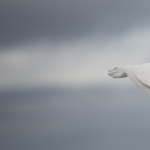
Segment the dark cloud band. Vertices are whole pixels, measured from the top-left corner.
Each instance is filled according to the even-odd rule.
[[[139,24],[143,24],[149,22],[149,16],[150,12],[149,7],[150,2],[143,1],[139,3],[133,0],[131,1],[121,1],[115,0],[111,1],[95,0],[78,0],[74,0],[70,1],[66,0],[61,1],[57,0],[47,1],[48,0],[38,1],[33,0],[31,1],[1,1],[0,18],[1,21],[0,26],[0,46],[6,46],[14,43],[18,44],[22,42],[29,42],[30,40],[43,37],[55,40],[59,39],[79,37],[84,35],[85,36],[92,33],[103,35],[117,34],[127,30],[134,25]]]

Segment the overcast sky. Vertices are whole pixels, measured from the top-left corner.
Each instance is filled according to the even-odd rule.
[[[150,30],[150,23],[149,19],[150,10],[149,8],[150,2],[145,0],[141,1],[129,0],[131,1],[107,0],[74,0],[70,1],[66,0],[61,1],[57,0],[43,0],[17,1],[6,0],[0,2],[0,17],[1,21],[0,28],[0,66],[1,70],[0,81],[0,88],[23,87],[48,86],[62,85],[63,86],[77,86],[95,84],[117,84],[107,76],[107,70],[118,65],[127,65],[148,62],[150,56],[149,51],[150,46],[149,42]],[[119,81],[126,84],[130,82]]]
[[[29,0],[25,1],[21,0],[13,0],[15,1],[7,0],[0,2],[1,6],[1,11],[0,15],[1,19],[1,45],[6,46],[10,44],[18,44],[21,42],[28,42],[37,38],[46,38],[49,40],[62,40],[66,39],[83,37],[87,36],[91,36],[91,34],[97,34],[100,36],[110,35],[114,36],[127,32],[133,28],[138,26],[143,27],[149,25],[149,12],[150,14],[149,6],[150,2],[145,0],[141,1],[130,0],[124,1],[116,0],[110,1],[112,0],[75,0],[62,0],[64,1],[56,0]]]
[[[149,119],[150,113],[149,105],[150,107],[149,95],[134,85],[128,78],[124,79],[112,79],[107,75],[107,71],[118,65],[128,65],[146,63],[150,61],[150,1],[146,0],[43,0],[0,0],[0,150],[148,150],[150,146],[149,138],[150,136],[149,131],[150,123]]]

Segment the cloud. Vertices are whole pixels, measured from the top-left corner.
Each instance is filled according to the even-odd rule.
[[[43,0],[20,1],[16,0],[14,1],[8,0],[0,2],[1,6],[0,13],[1,25],[0,30],[1,34],[0,37],[0,46],[16,45],[21,44],[28,43],[35,39],[39,38],[47,38],[53,41],[58,41],[58,40],[75,38],[84,37],[88,36],[92,34],[97,34],[101,36],[119,35],[127,31],[136,26],[146,26],[149,22],[149,16],[150,12],[149,7],[150,2],[145,0],[141,2],[132,0],[128,1],[108,0],[74,0],[70,1],[66,0],[61,1],[57,0],[50,0],[52,1]]]
[[[127,33],[123,36],[102,42],[101,40],[92,40],[84,39],[84,40],[72,43],[51,44],[47,43],[40,43],[30,46],[23,47],[19,47],[3,50],[0,53],[0,67],[1,71],[0,78],[0,88],[21,87],[51,86],[59,85],[66,86],[84,86],[94,84],[99,84],[104,85],[108,84],[129,86],[131,85],[127,79],[117,80],[117,81],[111,78],[107,75],[107,70],[111,69],[118,65],[128,65],[144,63],[149,57],[149,48],[150,46],[148,38],[150,36],[150,32],[149,28],[145,29],[140,29],[138,28]]]
[[[86,88],[77,90],[63,89],[59,88],[53,89],[48,89],[43,91],[39,90],[34,92],[30,91],[0,93],[1,104],[0,107],[0,114],[1,118],[0,122],[1,126],[0,130],[1,146],[5,149],[14,149],[19,150],[20,148],[24,150],[28,149],[30,150],[37,149],[35,150],[47,149],[58,150],[62,149],[64,150],[77,149],[81,150],[102,149],[120,150],[121,149],[125,150],[129,148],[129,144],[133,149],[140,150],[144,146],[149,148],[149,130],[150,122],[149,117],[150,111],[149,107],[150,103],[148,94],[145,94],[142,90],[130,88],[124,89],[118,89],[107,87],[96,87],[92,88]]]

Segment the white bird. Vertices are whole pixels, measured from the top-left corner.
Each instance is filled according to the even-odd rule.
[[[113,69],[108,71],[108,75],[114,78],[122,78],[129,77],[133,83],[134,83],[143,90],[149,94],[150,94],[150,63],[147,63],[139,65],[123,66],[118,66]]]

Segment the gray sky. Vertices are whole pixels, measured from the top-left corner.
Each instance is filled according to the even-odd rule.
[[[149,95],[134,85],[128,78],[124,79],[112,79],[107,74],[107,70],[111,69],[117,65],[124,65],[139,64],[149,62],[150,58],[150,37],[150,2],[145,0],[123,0],[40,0],[0,0],[0,150],[148,150],[150,146],[149,137],[149,129],[150,123],[149,119],[150,113],[149,104]]]
[[[149,8],[150,2],[145,0],[144,1],[130,0],[125,1],[115,0],[75,0],[62,0],[64,1],[56,0],[34,0],[20,1],[16,0],[12,1],[10,0],[0,1],[1,7],[0,13],[1,23],[0,33],[1,32],[0,38],[2,46],[7,46],[13,44],[26,43],[31,41],[37,38],[47,38],[50,40],[58,40],[83,37],[88,36],[92,34],[97,34],[100,36],[104,36],[117,35],[127,31],[134,27],[139,26],[144,26],[148,24],[150,19],[149,15],[150,11]]]
[[[76,89],[76,90],[60,88],[53,88],[44,90],[24,91],[20,91],[0,93],[1,104],[0,107],[0,140],[0,146],[2,150],[27,150],[42,150],[40,149],[49,150],[47,149],[56,150],[89,150],[93,149],[95,150],[99,149],[104,150],[127,150],[125,149],[134,150],[148,150],[150,145],[149,141],[150,111],[149,107],[150,103],[148,94],[137,88],[115,88],[94,86],[86,88]]]
[[[149,61],[149,45],[150,27],[149,16],[150,12],[149,7],[149,1],[136,1],[132,0],[128,1],[121,1],[115,0],[111,1],[105,0],[90,0],[86,1],[82,0],[74,0],[70,1],[66,0],[61,1],[55,0],[48,1],[46,0],[41,1],[37,0],[25,1],[16,1],[7,0],[5,1],[1,1],[0,17],[1,21],[0,28],[0,58],[0,67],[2,71],[0,78],[0,88],[13,88],[47,86],[84,86],[94,84],[99,84],[103,85],[108,84],[118,84],[107,76],[107,70],[118,65],[126,65],[143,63]],[[123,80],[122,84],[130,86],[130,83]]]

